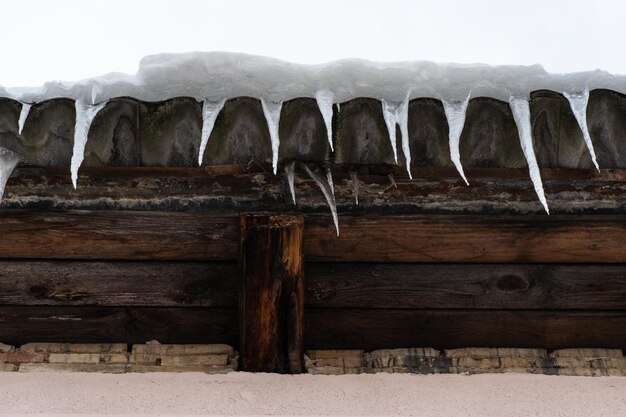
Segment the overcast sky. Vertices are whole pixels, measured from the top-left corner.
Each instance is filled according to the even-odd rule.
[[[77,80],[114,71],[134,73],[142,56],[162,52],[211,51],[234,51],[271,56],[299,63],[318,63],[341,58],[358,57],[381,61],[428,60],[443,62],[506,64],[541,64],[551,72],[566,72],[600,68],[615,73],[626,74],[625,29],[626,1],[574,0],[487,0],[481,1],[417,0],[289,0],[261,1],[230,0],[220,1],[180,0],[161,1],[157,0],[15,0],[2,2],[0,9],[0,86],[35,86],[49,80]]]

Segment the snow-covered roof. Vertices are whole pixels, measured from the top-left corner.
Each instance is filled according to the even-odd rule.
[[[520,142],[538,198],[548,212],[532,138],[529,103],[530,93],[537,90],[549,90],[564,94],[571,106],[592,159],[597,166],[595,152],[586,121],[586,110],[590,89],[608,89],[626,94],[626,77],[612,75],[600,70],[568,74],[549,74],[540,66],[503,66],[440,64],[424,61],[393,63],[380,63],[351,59],[316,65],[299,65],[270,58],[223,52],[163,54],[144,57],[135,75],[113,73],[76,82],[51,81],[38,88],[0,88],[0,95],[23,102],[18,124],[21,132],[33,103],[56,98],[69,98],[75,100],[76,117],[71,169],[74,186],[77,186],[78,170],[83,161],[90,125],[96,115],[112,98],[127,97],[147,101],[160,101],[178,97],[190,97],[203,102],[203,121],[198,162],[202,163],[204,152],[214,124],[227,99],[244,96],[260,98],[270,133],[274,173],[277,169],[280,144],[279,125],[283,101],[303,97],[315,98],[326,126],[329,146],[333,148],[332,133],[333,105],[361,97],[372,97],[382,101],[382,110],[395,160],[399,161],[395,137],[397,124],[401,133],[401,152],[410,176],[411,152],[408,131],[408,103],[413,98],[431,97],[442,101],[449,127],[450,158],[466,182],[459,154],[459,143],[465,120],[465,114],[470,97],[489,97],[509,102],[519,134]],[[14,167],[15,156],[4,151],[0,156],[0,186]]]

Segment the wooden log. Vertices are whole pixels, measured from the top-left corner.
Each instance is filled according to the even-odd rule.
[[[116,342],[137,344],[152,340],[157,340],[162,343],[226,343],[236,347],[238,343],[237,310],[233,308],[173,308],[127,307],[47,306],[0,306],[0,340],[15,345],[36,341],[49,342],[82,343],[107,343]]]
[[[624,216],[611,215],[498,216],[484,215],[341,215],[339,221],[341,234],[337,237],[330,215],[307,215],[303,249],[308,261],[341,262],[515,263],[623,263],[626,259],[626,224]],[[0,258],[76,259],[105,260],[237,260],[238,219],[232,214],[216,213],[108,211],[39,212],[16,210],[0,210]]]
[[[102,210],[124,210],[207,211],[211,210],[236,211],[290,211],[294,208],[284,176],[271,174],[271,167],[232,165],[198,168],[102,167],[81,167],[81,187],[73,190],[68,168],[19,167],[9,180],[1,206],[6,208]],[[413,170],[413,180],[408,179],[402,166],[394,170],[394,187],[386,173],[366,166],[359,169],[359,206],[355,206],[351,177],[340,167],[334,168],[335,197],[339,211],[384,211],[390,213],[463,213],[520,214],[541,213],[542,209],[528,175],[528,169],[466,168],[470,186],[466,186],[454,168],[419,167]],[[613,214],[626,213],[626,170],[542,169],[542,178],[552,214],[578,213]],[[300,212],[327,211],[326,202],[319,190],[309,177],[296,171],[295,188]]]
[[[303,369],[303,314],[304,302],[302,241],[304,220],[300,216],[272,216],[268,214],[241,214],[240,219],[240,302],[240,332],[241,370],[256,372],[300,373]]]
[[[581,347],[626,348],[626,311],[621,311],[489,310],[360,309],[307,309],[305,321],[305,345],[307,349],[361,349],[370,350],[401,347],[426,346],[437,348],[448,348],[473,346],[486,347],[520,347],[552,349]]]
[[[626,310],[626,264],[591,265],[537,264],[424,264],[402,263],[322,263],[307,262],[306,266],[307,276],[305,284],[305,304],[307,308],[379,308],[464,309],[525,309],[542,310],[557,309]]]
[[[325,217],[307,216],[304,250],[308,261],[397,262],[425,262],[432,263],[451,262],[488,263],[605,263],[624,262],[626,258],[626,219],[621,216],[546,216],[481,216],[477,215],[457,216],[432,215],[392,216],[369,215],[365,216],[339,216],[340,233],[338,238],[333,225]]]
[[[0,258],[76,259],[123,259],[146,260],[236,260],[237,224],[236,215],[221,214],[217,215],[192,213],[113,211],[36,212],[24,210],[0,211]]]
[[[0,261],[0,305],[73,305],[181,307],[225,307],[236,308],[238,301],[238,271],[236,262],[137,262],[34,261]]]

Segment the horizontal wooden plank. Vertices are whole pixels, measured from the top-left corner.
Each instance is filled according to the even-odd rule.
[[[102,343],[106,342],[143,343],[150,340],[157,340],[162,343],[227,343],[235,346],[237,342],[237,310],[220,308],[148,308],[40,306],[29,307],[19,306],[0,306],[0,341],[14,345],[35,341],[48,342],[85,342]]]
[[[447,348],[476,346],[485,347],[529,347],[550,349],[583,347],[626,348],[626,311],[587,312],[573,311],[523,311],[469,310],[343,309],[308,309],[305,315],[305,347],[309,349],[375,349],[420,346]]]
[[[430,263],[451,262],[494,263],[561,263],[626,262],[626,218],[618,216],[463,216],[371,216],[340,216],[340,237],[336,236],[335,227],[324,218],[310,216],[305,226],[305,252],[307,261],[410,262],[426,262]]]
[[[328,263],[309,262],[305,266],[305,300],[307,308],[366,308],[487,309],[590,309],[597,310],[626,309],[626,265],[488,264]],[[237,265],[233,262],[171,262],[111,261],[0,261],[0,305],[59,305],[221,307],[236,307],[239,281]]]
[[[626,309],[626,265],[597,265],[473,264],[343,263],[310,263],[306,263],[305,288],[306,304],[308,308],[367,308],[484,309],[593,309],[597,310]]]
[[[191,213],[108,211],[33,212],[24,210],[0,210],[0,258],[84,259],[140,259],[163,260],[235,260],[238,235],[237,219],[235,215],[215,215]]]
[[[536,263],[613,263],[626,261],[626,222],[624,217],[611,215],[561,216],[394,215],[340,216],[341,235],[337,237],[330,216],[308,215],[305,222],[304,243],[305,260],[312,261],[407,262]],[[0,213],[0,258],[92,259],[165,260],[235,260],[237,256],[238,225],[235,215],[176,212],[96,211],[38,212],[3,209]]]
[[[141,306],[233,307],[237,307],[238,276],[236,262],[95,262],[73,261],[26,261],[0,261],[0,304],[9,305],[64,305]]]

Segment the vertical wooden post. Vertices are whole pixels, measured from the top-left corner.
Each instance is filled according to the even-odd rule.
[[[303,308],[304,302],[302,241],[304,224],[302,216],[284,215],[272,215],[265,213],[245,213],[240,215],[240,238],[239,259],[240,281],[240,336],[241,370],[255,372],[301,373],[303,369]]]

